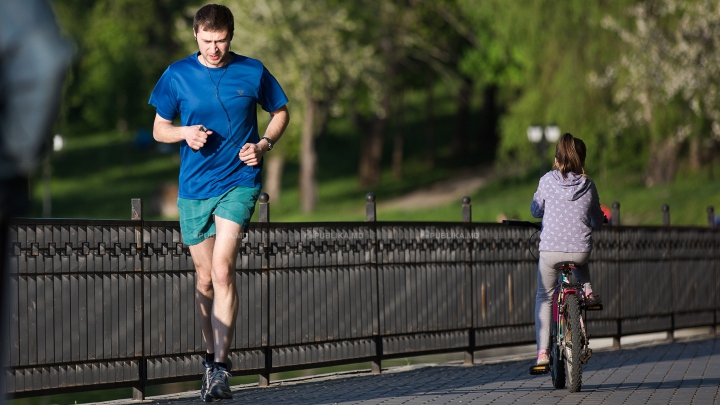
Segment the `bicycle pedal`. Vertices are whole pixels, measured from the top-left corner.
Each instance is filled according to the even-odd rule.
[[[585,306],[585,310],[590,311],[602,311],[603,309],[603,305],[601,304],[595,304],[593,305],[589,305]]]
[[[536,375],[547,374],[550,370],[550,366],[548,365],[534,365],[530,367],[530,374],[532,375]]]
[[[585,352],[585,355],[582,361],[582,364],[587,364],[588,360],[589,360],[593,353],[592,349],[588,348],[587,348]]]

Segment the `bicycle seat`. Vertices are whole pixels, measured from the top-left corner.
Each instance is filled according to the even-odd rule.
[[[559,270],[566,269],[579,268],[580,264],[570,261],[564,261],[566,262],[561,262],[554,265],[554,269]]]

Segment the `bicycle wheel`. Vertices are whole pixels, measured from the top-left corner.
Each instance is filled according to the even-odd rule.
[[[553,298],[553,320],[550,331],[551,352],[550,357],[551,375],[553,387],[557,389],[561,389],[565,387],[566,383],[566,377],[563,359],[563,354],[558,337],[564,327],[563,325],[559,325],[558,322],[562,323],[562,316],[558,316],[558,308],[559,304],[557,294]]]
[[[564,314],[565,326],[565,369],[568,382],[568,388],[570,392],[578,392],[581,388],[581,381],[582,375],[581,360],[583,345],[583,339],[580,320],[580,304],[576,295],[568,295],[565,300],[566,310]]]

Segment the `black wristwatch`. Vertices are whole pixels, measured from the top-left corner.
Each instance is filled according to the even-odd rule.
[[[268,144],[268,150],[272,150],[274,145],[270,138],[264,136],[260,139],[262,140],[263,138]]]

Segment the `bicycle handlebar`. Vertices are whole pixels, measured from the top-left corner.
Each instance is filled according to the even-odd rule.
[[[528,221],[514,220],[503,220],[502,223],[507,226],[529,227],[535,228],[539,230],[541,229],[541,223],[532,222]]]

